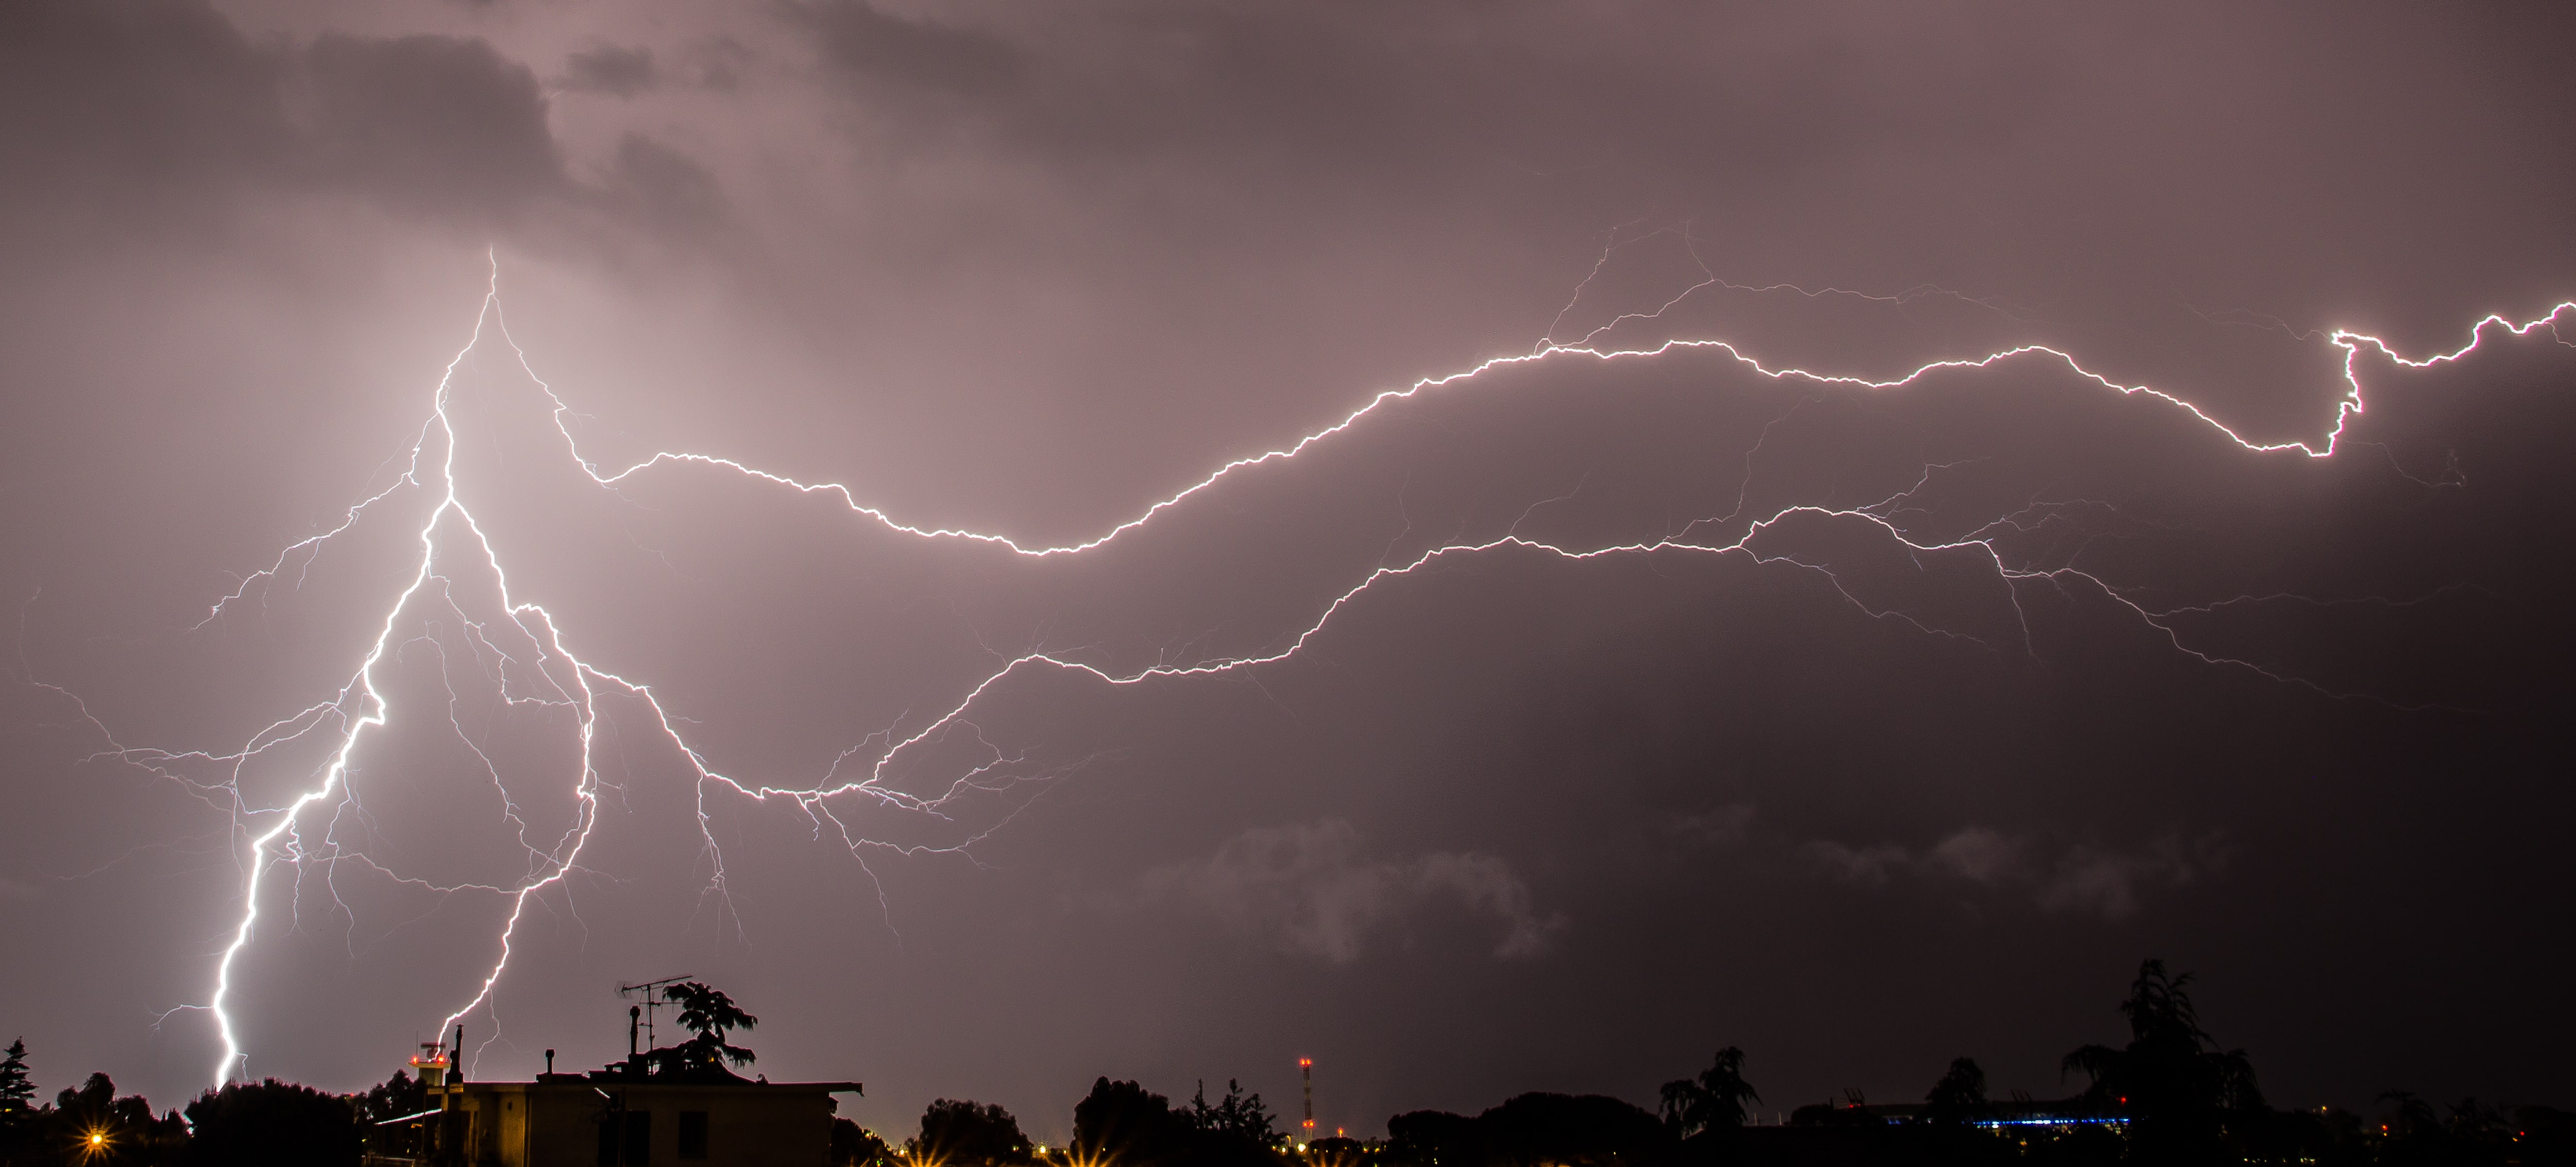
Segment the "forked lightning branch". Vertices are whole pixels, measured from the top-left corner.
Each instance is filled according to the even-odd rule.
[[[261,901],[270,879],[352,861],[391,878],[428,887],[340,842],[327,824],[350,803],[353,764],[396,716],[434,714],[394,708],[382,674],[417,605],[439,606],[475,630],[475,644],[507,658],[502,640],[533,656],[498,676],[500,699],[567,713],[577,749],[559,779],[574,795],[572,824],[560,838],[527,840],[530,873],[516,882],[446,886],[437,890],[494,896],[508,905],[483,975],[437,1031],[490,1001],[509,967],[513,943],[532,900],[576,871],[599,822],[601,775],[595,752],[604,702],[634,703],[698,782],[699,827],[714,863],[711,890],[723,894],[723,859],[703,808],[708,796],[785,801],[821,828],[828,823],[859,862],[870,847],[903,853],[971,847],[974,838],[942,848],[895,844],[854,832],[841,811],[853,803],[934,816],[986,777],[985,768],[968,767],[936,794],[910,794],[887,779],[891,764],[965,721],[980,700],[1013,676],[1056,669],[1112,685],[1256,669],[1297,655],[1355,599],[1443,561],[1512,549],[1578,561],[1650,555],[1732,556],[1806,571],[1870,617],[1906,621],[1930,634],[1944,631],[1896,610],[1869,605],[1824,567],[1754,547],[1757,536],[1786,520],[1818,517],[1869,523],[1912,552],[1967,552],[1991,569],[2016,601],[2027,583],[2084,580],[2117,599],[2118,589],[2070,566],[2043,570],[2014,563],[1997,544],[2019,515],[2003,514],[1959,540],[1917,541],[1898,521],[1909,491],[1857,507],[1790,506],[1747,523],[1732,541],[1697,541],[1685,535],[1606,546],[1570,546],[1518,536],[1429,548],[1403,564],[1373,568],[1317,607],[1313,622],[1274,653],[1177,661],[1122,673],[1042,651],[1010,659],[909,735],[886,735],[862,775],[803,781],[726,774],[710,766],[647,679],[595,667],[579,653],[579,619],[513,589],[506,556],[467,501],[456,456],[462,436],[450,399],[457,368],[490,336],[499,336],[550,403],[563,454],[602,490],[684,463],[719,468],[789,491],[835,496],[858,520],[921,539],[972,541],[1032,557],[1078,556],[1102,547],[1249,467],[1285,462],[1383,413],[1393,401],[1466,385],[1508,366],[1702,357],[1732,364],[1772,380],[1868,391],[1898,391],[1928,376],[2024,362],[2060,366],[2070,387],[2150,397],[2186,413],[2252,455],[2334,456],[2350,421],[2367,408],[2362,373],[2369,357],[2418,368],[2460,360],[2491,336],[2555,327],[2576,300],[2521,324],[2492,315],[2476,323],[2461,348],[2414,359],[2377,337],[2338,329],[2326,335],[2340,352],[2345,389],[2330,424],[2316,439],[2268,444],[2248,440],[2176,393],[2103,377],[2060,349],[2027,344],[1976,357],[1934,360],[1888,381],[1762,363],[1732,342],[1680,338],[1631,349],[1575,344],[1551,344],[1380,394],[1334,424],[1280,448],[1226,463],[1201,480],[1087,540],[1031,547],[999,534],[907,525],[837,483],[809,483],[704,452],[663,452],[611,473],[583,455],[568,422],[570,407],[532,368],[502,322],[497,264],[469,339],[440,377],[402,475],[390,487],[359,502],[330,530],[294,544],[212,606],[208,620],[387,509],[386,500],[412,491],[434,500],[416,532],[408,573],[335,696],[270,723],[233,748],[166,750],[112,743],[111,754],[174,778],[183,764],[212,764],[228,776],[217,784],[231,803],[243,876],[239,915],[216,961],[207,1001],[223,1047],[212,1076],[218,1085],[244,1070],[246,1051],[233,1009],[241,955],[262,933]],[[328,746],[318,777],[284,806],[252,807],[243,800],[241,778],[298,741]],[[468,618],[452,582],[470,575],[488,576],[492,602],[509,625],[506,638]],[[2217,667],[2249,669],[2284,682],[2306,684],[2247,662],[2190,650],[2146,608],[2128,604],[2138,620],[2163,630],[2172,647]]]

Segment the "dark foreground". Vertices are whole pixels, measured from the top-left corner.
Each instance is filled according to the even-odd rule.
[[[2124,1046],[2082,1046],[2065,1057],[2066,1069],[2090,1079],[2085,1092],[2063,1100],[1991,1099],[1976,1063],[1958,1058],[1919,1102],[1873,1105],[1859,1098],[1798,1108],[1784,1125],[1749,1124],[1750,1105],[1761,1100],[1740,1050],[1723,1049],[1701,1073],[1663,1085],[1654,1110],[1604,1095],[1522,1094],[1473,1116],[1425,1110],[1391,1116],[1386,1139],[1298,1141],[1258,1096],[1233,1085],[1213,1103],[1203,1087],[1181,1104],[1132,1082],[1099,1079],[1074,1111],[1072,1147],[1036,1145],[1003,1107],[942,1098],[925,1111],[916,1132],[897,1143],[842,1118],[812,1128],[812,1145],[765,1149],[756,1161],[836,1167],[1805,1167],[2013,1164],[2227,1164],[2576,1166],[2576,1113],[2546,1105],[2499,1106],[2467,1098],[2443,1107],[2393,1089],[2361,1113],[2330,1106],[2283,1110],[2266,1101],[2246,1053],[2222,1048],[2199,1026],[2189,995],[2191,979],[2147,961],[2120,1006],[2132,1036]],[[71,1165],[86,1167],[521,1167],[418,1136],[454,1095],[402,1072],[364,1094],[338,1095],[279,1081],[231,1084],[161,1114],[139,1096],[119,1097],[105,1073],[39,1104],[23,1042],[0,1059],[0,1167]],[[752,1051],[726,1043],[729,1031],[758,1023],[719,991],[694,983],[669,989],[695,1039],[622,1062],[637,1081],[733,1075],[721,1065],[752,1062]],[[702,1113],[697,1141],[659,1150],[621,1145],[603,1118],[598,1167],[651,1167],[661,1159],[753,1163],[707,1143]]]

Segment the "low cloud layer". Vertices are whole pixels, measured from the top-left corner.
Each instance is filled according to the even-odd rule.
[[[1501,857],[1473,852],[1431,852],[1406,860],[1367,858],[1359,831],[1348,822],[1328,819],[1312,823],[1251,829],[1225,842],[1207,860],[1157,869],[1143,879],[1149,898],[1181,904],[1214,918],[1238,934],[1289,953],[1339,964],[1354,964],[1372,944],[1402,943],[1408,925],[1436,913],[1461,913],[1500,927],[1502,934],[1491,952],[1505,959],[1541,956],[1566,919],[1535,910],[1529,889]]]
[[[2160,835],[2138,851],[2123,851],[2088,843],[2051,844],[2029,836],[2011,835],[1989,828],[1970,825],[1922,849],[1893,844],[1853,845],[1829,840],[1810,841],[1803,850],[1819,866],[1841,881],[1877,887],[1898,879],[1946,880],[2021,893],[2043,909],[2093,915],[2111,921],[2137,912],[2143,896],[2218,874],[2225,868],[2225,851],[2216,835],[2190,841],[2177,834]]]

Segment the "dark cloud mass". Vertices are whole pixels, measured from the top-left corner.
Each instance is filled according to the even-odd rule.
[[[403,209],[459,211],[481,221],[556,189],[564,178],[536,78],[525,66],[506,60],[484,40],[416,35],[385,40],[328,35],[315,41],[288,82],[290,104],[299,96],[309,100],[310,166],[319,179],[346,182],[389,205]],[[311,86],[307,93],[293,92],[298,80]]]
[[[630,97],[653,88],[661,78],[651,48],[604,45],[574,53],[566,59],[564,83],[569,88],[602,92],[621,97]]]
[[[2576,26],[2559,6],[1221,4],[329,5],[172,2],[0,6],[0,577],[17,629],[0,716],[12,810],[0,827],[7,990],[47,1091],[98,1068],[170,1105],[208,1079],[224,1046],[207,1004],[244,910],[252,842],[319,781],[371,684],[385,706],[338,787],[274,844],[225,1002],[253,1074],[363,1088],[477,992],[512,927],[507,971],[463,1019],[486,1077],[617,1053],[620,981],[692,972],[758,1011],[765,1073],[870,1082],[858,1118],[894,1130],[939,1096],[999,1102],[1054,1140],[1092,1077],[1229,1080],[1283,1099],[1310,1055],[1323,1121],[1370,1133],[1404,1109],[1480,1109],[1528,1088],[1631,1097],[1736,1044],[1765,1099],[1916,1096],[1963,1054],[2004,1090],[2056,1091],[2065,1050],[2113,1035],[2122,977],[2146,955],[2195,971],[2208,1028],[2251,1054],[2276,1103],[2365,1103],[2384,1089],[2568,1103],[2566,718],[2576,314],[2515,333],[2576,292],[2563,58]]]

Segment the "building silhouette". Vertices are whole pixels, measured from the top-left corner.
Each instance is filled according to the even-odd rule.
[[[779,1083],[744,1078],[716,1061],[686,1058],[678,1048],[636,1051],[630,1038],[630,1058],[585,1073],[552,1073],[553,1050],[547,1051],[548,1070],[533,1081],[468,1081],[460,1071],[461,1025],[451,1047],[432,1043],[410,1061],[430,1103],[425,1110],[376,1123],[368,1135],[365,1167],[645,1167],[704,1164],[710,1167],[812,1167],[828,1158],[838,1093],[861,1093],[861,1083],[850,1081]]]

